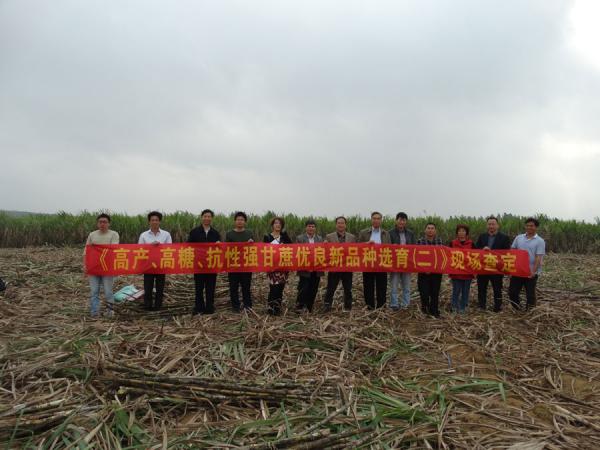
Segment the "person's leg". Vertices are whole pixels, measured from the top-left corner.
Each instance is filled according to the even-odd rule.
[[[267,310],[268,314],[273,315],[275,314],[275,301],[276,297],[277,285],[269,283],[269,291],[267,301]]]
[[[538,276],[536,275],[531,278],[527,278],[525,282],[526,300],[526,306],[528,310],[536,306],[536,288]]]
[[[439,312],[439,295],[441,286],[442,276],[441,274],[431,274],[431,288],[430,309],[431,316],[439,317],[440,313]]]
[[[512,307],[517,310],[520,309],[520,292],[524,282],[522,277],[511,276],[509,286],[509,297]]]
[[[242,293],[244,308],[251,309],[253,306],[251,294],[251,290],[252,272],[242,272],[241,283]]]
[[[205,312],[204,292],[205,278],[205,274],[194,274],[195,299],[194,309],[194,313],[196,314]]]
[[[279,283],[281,284],[276,285],[275,297],[274,308],[274,313],[275,315],[279,315],[281,314],[282,304],[283,295],[285,287],[285,282]]]
[[[341,273],[341,277],[344,294],[344,310],[351,310],[353,301],[352,294],[352,284],[353,272],[344,272],[346,273]]]
[[[306,301],[306,305],[309,312],[312,312],[319,286],[320,282],[320,278],[316,272],[311,272],[309,280],[309,284],[308,295]]]
[[[452,310],[454,313],[458,313],[460,309],[459,304],[459,297],[462,293],[462,280],[455,279],[451,279],[452,288],[451,301]]]
[[[152,306],[152,297],[154,281],[154,275],[150,274],[143,274],[144,294],[144,309],[149,310]]]
[[[164,295],[164,289],[166,282],[166,274],[155,274],[156,286],[155,307],[158,311],[162,306]]]
[[[296,309],[300,311],[304,309],[306,306],[305,302],[306,298],[306,291],[308,287],[309,281],[309,276],[299,276],[297,300],[296,305]]]
[[[390,309],[399,309],[398,287],[401,277],[401,273],[397,272],[392,272],[390,275],[391,286]]]
[[[400,273],[400,277],[402,289],[402,308],[408,308],[410,304],[411,299],[410,295],[411,295],[410,289],[411,277],[411,273]]]
[[[327,275],[327,284],[325,298],[325,309],[331,309],[333,302],[334,293],[337,288],[340,279],[339,276],[339,272],[329,272]]]
[[[478,296],[478,300],[479,308],[485,310],[487,302],[487,288],[489,281],[489,275],[477,275]]]
[[[387,298],[387,272],[379,272],[375,274],[376,290],[377,308],[381,308],[381,307],[385,306]]]
[[[418,276],[417,282],[421,303],[421,311],[425,314],[429,314],[429,299],[430,295],[429,276],[431,275],[419,273]]]
[[[214,300],[217,278],[217,274],[204,274],[204,283],[206,295],[206,299],[205,312],[208,314],[212,314],[215,310],[214,304]]]
[[[463,280],[462,299],[462,300],[459,306],[459,313],[466,313],[466,312],[468,308],[469,301],[469,297],[472,280],[468,279],[469,280]]]
[[[110,276],[103,276],[102,279],[103,289],[107,304],[107,313],[112,316],[113,312],[113,308],[114,300],[113,291],[114,277]]]
[[[234,311],[240,311],[239,289],[240,283],[240,273],[228,273],[229,286],[230,294],[231,306]]]
[[[499,312],[502,307],[502,297],[503,275],[491,275],[491,281],[493,290],[494,300],[494,311]]]
[[[88,278],[91,293],[90,298],[90,312],[91,316],[96,317],[99,313],[100,299],[99,299],[101,280],[100,276],[93,275],[89,275]]]
[[[374,309],[375,305],[375,280],[374,273],[367,272],[363,272],[363,290],[365,302],[369,309]]]

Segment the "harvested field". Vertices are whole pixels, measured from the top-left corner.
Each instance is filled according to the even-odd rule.
[[[114,319],[88,319],[88,286],[81,272],[81,249],[38,248],[0,250],[0,275],[10,286],[0,297],[0,441],[10,448],[246,448],[250,449],[397,448],[480,448],[525,449],[600,448],[600,255],[549,255],[545,261],[545,273],[539,283],[539,306],[531,312],[515,312],[507,308],[499,314],[472,309],[467,316],[455,316],[444,310],[449,300],[449,284],[444,280],[442,299],[444,307],[441,321],[422,316],[415,301],[406,312],[364,310],[359,276],[355,275],[355,308],[349,313],[341,311],[338,296],[333,314],[298,315],[291,309],[278,319],[265,315],[268,285],[263,273],[254,278],[255,311],[236,315],[229,310],[226,277],[219,276],[217,315],[190,317],[194,287],[190,276],[168,276],[164,311],[147,313],[135,302],[118,305]],[[296,294],[294,275],[285,291],[289,305]],[[116,285],[141,284],[141,277],[120,277]],[[322,305],[323,289],[317,298],[317,309]]]

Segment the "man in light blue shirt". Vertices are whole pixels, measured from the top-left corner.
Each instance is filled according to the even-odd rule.
[[[526,233],[517,236],[513,242],[511,248],[526,250],[529,255],[529,259],[531,275],[528,277],[520,277],[512,276],[510,281],[509,290],[509,296],[512,306],[516,309],[520,309],[520,292],[524,286],[526,293],[526,308],[529,309],[534,307],[536,303],[536,295],[535,291],[538,277],[542,271],[542,261],[545,254],[545,242],[541,237],[537,235],[537,229],[539,226],[539,221],[534,218],[528,218],[525,223],[525,227]]]

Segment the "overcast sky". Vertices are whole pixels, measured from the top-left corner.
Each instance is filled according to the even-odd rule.
[[[391,215],[402,209],[411,215],[480,215],[507,212],[592,220],[600,214],[600,4],[597,0],[559,1],[456,0],[374,1],[162,1],[0,0],[0,209],[52,212],[108,209],[117,212],[141,213],[151,209],[199,211],[207,206],[223,213],[239,209],[259,213],[269,210],[319,215],[368,214],[375,209]]]

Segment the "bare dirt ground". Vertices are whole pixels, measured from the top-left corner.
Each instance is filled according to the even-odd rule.
[[[116,306],[115,318],[88,319],[88,287],[81,272],[81,249],[44,248],[0,249],[0,275],[10,285],[0,298],[0,442],[8,448],[304,448],[480,448],[517,449],[600,448],[600,256],[550,255],[545,259],[545,272],[539,283],[539,304],[532,312],[516,312],[506,305],[501,314],[477,311],[473,286],[469,314],[457,317],[446,310],[451,290],[444,276],[441,319],[426,318],[419,311],[416,291],[408,311],[367,311],[364,307],[359,274],[355,274],[355,306],[350,313],[341,311],[339,290],[333,314],[322,314],[323,281],[314,313],[298,315],[291,308],[280,318],[266,316],[267,279],[262,273],[253,278],[254,312],[235,314],[229,310],[226,276],[219,276],[216,315],[191,317],[193,282],[191,276],[167,276],[165,307],[161,312],[145,312],[135,301]],[[297,279],[292,275],[286,289],[287,306],[293,306]],[[119,277],[117,286],[142,283],[140,277]]]

